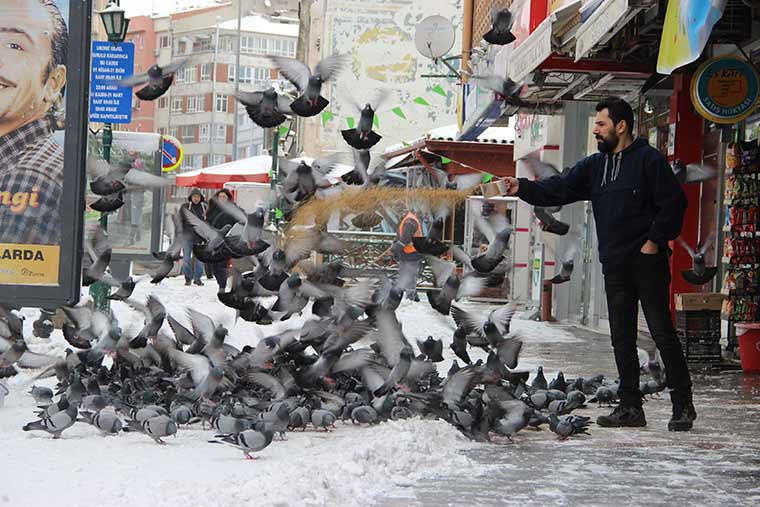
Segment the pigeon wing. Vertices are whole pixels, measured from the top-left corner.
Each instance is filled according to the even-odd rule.
[[[306,89],[311,73],[309,68],[305,63],[293,58],[274,56],[269,56],[270,59],[284,77],[294,85],[302,92]]]

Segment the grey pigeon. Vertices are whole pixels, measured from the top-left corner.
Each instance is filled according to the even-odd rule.
[[[697,183],[707,181],[716,177],[717,171],[712,167],[697,163],[685,164],[679,159],[676,159],[673,164],[672,168],[677,180],[682,184]]]
[[[330,102],[320,95],[323,83],[335,78],[346,62],[346,57],[341,55],[331,55],[321,60],[316,66],[313,73],[306,64],[296,59],[281,57],[269,57],[283,76],[296,86],[301,94],[297,99],[290,104],[290,109],[299,116],[310,117],[320,113]]]
[[[129,420],[126,430],[131,431],[135,431],[146,434],[154,440],[158,445],[166,445],[162,438],[169,436],[175,435],[177,431],[177,425],[169,416],[163,415],[159,415],[140,422],[133,420]]]
[[[590,418],[588,417],[573,415],[558,416],[553,413],[549,415],[549,426],[552,432],[558,435],[560,439],[565,439],[573,435],[582,434],[589,434],[587,429],[590,423]]]
[[[63,431],[74,425],[77,419],[77,408],[73,405],[71,405],[63,411],[58,412],[47,418],[31,422],[23,426],[23,431],[44,431],[53,435],[54,440],[60,438]]]
[[[443,361],[442,353],[443,349],[443,344],[441,340],[435,340],[432,336],[428,336],[426,340],[424,341],[417,340],[417,344],[421,352],[432,362],[439,362]]]
[[[239,102],[243,105],[252,121],[262,128],[272,128],[281,124],[287,119],[286,115],[291,113],[290,105],[291,101],[287,96],[279,94],[272,86],[266,90],[251,92],[236,91],[234,95]]]
[[[40,386],[35,386],[33,385],[29,393],[34,399],[36,406],[45,406],[49,405],[53,403],[53,398],[54,394],[51,388]]]
[[[146,85],[134,94],[141,100],[152,101],[160,97],[166,93],[174,81],[174,74],[190,60],[186,58],[175,60],[164,66],[160,66],[156,63],[149,68],[146,73],[133,75],[118,81],[116,85],[122,87],[132,87]]]
[[[176,405],[170,412],[170,416],[173,421],[178,425],[185,424],[189,424],[189,423],[193,417],[193,412],[188,406],[184,405]]]
[[[491,10],[491,19],[492,27],[482,36],[488,43],[498,45],[505,45],[515,41],[515,35],[511,32],[512,22],[512,14],[508,8],[499,8],[494,5]]]
[[[217,435],[221,439],[209,441],[210,443],[225,444],[240,449],[243,453],[246,459],[252,460],[256,458],[250,454],[253,452],[258,452],[264,449],[272,443],[274,432],[265,430],[261,431],[253,430],[249,429],[237,434],[225,435]]]
[[[681,271],[682,277],[689,283],[696,286],[700,286],[710,281],[717,274],[717,266],[710,267],[706,266],[706,255],[714,240],[714,233],[711,233],[696,253],[679,235],[677,240],[682,247],[688,252],[692,259],[692,269]]]
[[[329,432],[329,428],[334,427],[336,420],[336,416],[332,412],[322,409],[312,410],[311,417],[311,422],[315,429],[322,428]]]
[[[233,417],[226,415],[220,415],[211,418],[210,423],[211,427],[218,431],[219,433],[228,434],[237,434],[251,428],[251,423],[249,420],[240,418]]]
[[[288,428],[292,430],[298,428],[305,430],[308,424],[311,420],[311,414],[308,408],[302,406],[298,406],[290,413],[289,418]]]
[[[542,366],[539,366],[536,375],[533,380],[530,386],[536,389],[541,389],[545,390],[548,389],[548,383],[544,375]]]
[[[379,417],[375,409],[369,406],[364,405],[354,408],[350,414],[351,420],[354,424],[372,424],[377,422]]]
[[[112,413],[107,412],[93,413],[83,411],[79,414],[83,417],[81,420],[95,427],[104,435],[115,435],[122,431],[123,425],[122,421],[119,417]]]
[[[254,429],[261,431],[271,431],[279,434],[281,439],[285,440],[284,435],[288,427],[290,420],[290,412],[287,403],[283,402],[278,402],[271,405],[268,410],[259,414],[259,420],[253,425]]]

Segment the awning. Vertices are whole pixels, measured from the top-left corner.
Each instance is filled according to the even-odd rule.
[[[271,155],[261,155],[231,162],[207,168],[176,174],[176,186],[207,188],[222,188],[226,182],[245,182],[268,183],[271,164]]]
[[[604,0],[579,27],[576,33],[575,60],[577,62],[588,55],[595,46],[606,43],[624,26],[636,15],[647,7],[644,3],[636,2],[629,2],[629,0]]]
[[[521,82],[557,49],[561,48],[569,43],[575,35],[575,30],[580,21],[580,9],[582,1],[578,0],[559,9],[548,16],[513,52],[509,62],[508,76],[515,82]]]
[[[272,162],[271,155],[260,155],[223,164],[203,169],[176,174],[176,186],[207,188],[223,188],[224,184],[230,182],[270,183],[269,174]],[[328,180],[334,184],[344,175],[353,170],[353,166],[344,164],[337,164],[328,176]],[[298,162],[302,160],[309,164],[314,160],[310,157],[298,157],[290,160]]]

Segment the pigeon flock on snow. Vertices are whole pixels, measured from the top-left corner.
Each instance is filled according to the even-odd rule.
[[[590,403],[609,404],[617,400],[617,384],[600,376],[566,379],[561,372],[549,382],[540,367],[529,384],[530,372],[518,370],[523,343],[531,338],[510,330],[516,307],[512,302],[485,312],[466,311],[458,302],[501,285],[511,270],[507,255],[512,228],[503,215],[485,210],[474,224],[489,246],[475,255],[444,242],[443,229],[449,209],[417,210],[431,221],[425,235],[412,238],[414,246],[434,275],[435,286],[426,297],[432,309],[451,325],[454,360],[445,368],[442,339],[410,335],[395,314],[418,265],[400,260],[396,278],[352,273],[338,260],[318,265],[309,260],[314,253],[339,257],[348,254],[353,246],[316,227],[304,227],[284,235],[265,228],[265,209],[245,210],[232,203],[218,203],[238,224],[216,229],[183,208],[168,216],[163,230],[171,240],[166,251],[154,252],[155,264],[150,276],[120,281],[110,273],[111,248],[105,232],[98,226],[88,232],[82,274],[83,287],[101,281],[113,290],[108,298],[128,304],[144,321],[138,333],[128,333],[111,310],[98,310],[90,300],[74,307],[60,307],[67,320],[61,332],[69,345],[63,358],[29,351],[19,310],[0,306],[0,379],[14,376],[22,369],[34,370],[34,379],[55,378],[55,387],[32,386],[30,393],[39,409],[22,430],[45,432],[58,439],[75,424],[91,425],[98,434],[139,433],[161,445],[188,425],[201,425],[213,432],[208,442],[235,448],[249,459],[291,431],[331,431],[339,420],[364,425],[414,417],[445,420],[471,439],[488,442],[496,436],[512,439],[521,430],[545,427],[562,439],[589,433],[590,418],[573,413]],[[182,256],[182,247],[190,236],[201,238],[192,251],[201,262],[245,261],[250,270],[233,270],[231,289],[217,294],[220,302],[235,311],[236,318],[256,324],[241,350],[226,342],[231,328],[195,307],[171,315],[155,293],[138,302],[132,293],[139,282],[162,283]],[[353,150],[354,168],[335,185],[328,181],[338,161],[332,156],[308,162],[282,160],[282,205],[287,215],[323,190],[337,186],[339,191],[395,184],[383,161],[373,163],[368,150],[382,139],[374,129],[375,115],[388,95],[381,92],[363,104],[353,104],[360,118],[355,126],[340,133]],[[274,90],[240,91],[235,95],[254,122],[265,128],[277,127],[292,114],[307,117],[319,114],[329,103],[322,95],[322,85],[334,79],[347,63],[344,56],[333,54],[312,68],[292,58],[270,58],[297,93]],[[132,189],[161,188],[170,183],[124,162],[114,165],[92,158],[86,163],[91,191],[99,197],[92,209],[112,213],[124,204],[123,195]],[[140,87],[136,94],[141,100],[154,100],[166,93],[187,58],[120,81],[121,86]],[[493,26],[483,38],[494,45],[513,42],[510,10],[493,9]],[[463,191],[481,182],[481,174],[451,177],[440,167],[431,171],[434,188]],[[510,104],[521,106],[519,83],[487,78],[488,86]],[[652,396],[665,388],[664,374],[655,360],[641,369],[652,378],[642,382],[641,391]],[[552,216],[556,209],[535,209],[547,231],[566,235],[567,226]],[[555,284],[569,280],[576,248],[570,247]],[[560,174],[555,168],[536,161],[526,161],[539,179]],[[389,217],[379,209],[379,214],[356,215],[351,221],[370,227]],[[268,324],[302,318],[302,325],[267,335]],[[50,336],[52,322],[33,326],[36,334]],[[484,352],[486,359],[471,360],[472,349]]]

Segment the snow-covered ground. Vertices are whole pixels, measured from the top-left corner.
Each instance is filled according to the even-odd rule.
[[[262,505],[365,505],[413,485],[416,481],[468,470],[474,473],[476,465],[464,452],[478,447],[445,422],[415,419],[364,427],[338,424],[337,430],[327,433],[310,431],[288,433],[286,442],[275,441],[253,462],[244,460],[239,450],[207,443],[214,432],[197,427],[183,428],[163,447],[141,434],[124,434],[114,437],[100,437],[94,428],[81,423],[66,431],[59,441],[43,433],[20,431],[23,424],[33,420],[34,403],[28,392],[35,372],[24,371],[7,382],[11,390],[0,413],[0,449],[3,485],[0,489],[0,505],[43,505],[51,502],[68,506],[105,503],[109,505],[198,506],[231,505],[241,502],[255,502]],[[186,324],[185,308],[193,307],[230,327],[228,342],[236,346],[255,343],[263,336],[301,324],[310,314],[266,327],[235,319],[234,312],[217,302],[215,282],[209,280],[204,287],[184,287],[182,279],[170,279],[155,287],[140,282],[132,298],[142,302],[149,293],[156,295],[174,317]],[[444,362],[439,364],[444,375],[455,356],[448,348],[453,332],[453,320],[440,317],[423,298],[422,303],[404,301],[397,313],[405,334],[412,341],[430,336],[444,340]],[[534,343],[570,343],[577,339],[560,327],[516,319],[512,328]],[[36,352],[62,355],[67,345],[58,329],[48,341],[31,336],[31,324],[37,315],[36,310],[23,310],[29,346]],[[141,315],[118,301],[111,306],[126,333],[136,334],[143,324]],[[535,357],[523,357],[519,369],[534,368],[540,361]],[[468,309],[488,311],[492,305],[467,304]],[[35,383],[53,387],[53,378]],[[483,357],[482,352],[471,350],[472,359]]]

